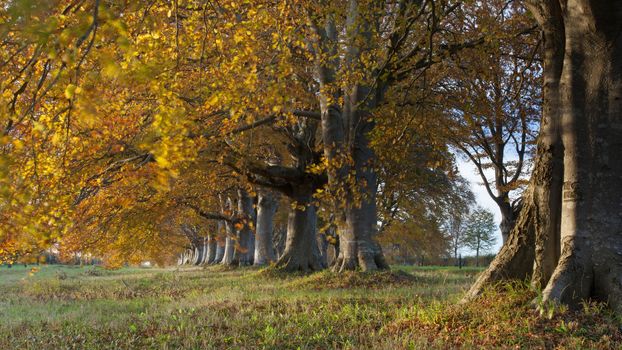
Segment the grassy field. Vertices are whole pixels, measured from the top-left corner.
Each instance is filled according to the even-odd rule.
[[[0,268],[0,349],[225,349],[261,349],[266,348],[303,349],[350,348],[354,349],[491,348],[594,348],[611,349],[622,348],[621,324],[600,304],[586,304],[582,310],[572,311],[557,307],[546,307],[543,312],[537,312],[530,302],[538,299],[537,294],[520,285],[506,285],[489,292],[478,302],[466,305],[455,304],[479,271],[471,269],[394,267],[392,272],[370,274],[352,273],[339,276],[328,272],[306,275],[290,276],[264,270],[242,269],[227,270],[221,267],[170,269],[150,269],[128,268],[112,271],[92,267],[42,266],[38,272],[29,275],[30,268]]]

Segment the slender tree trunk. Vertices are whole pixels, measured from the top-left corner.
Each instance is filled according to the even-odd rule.
[[[214,264],[218,264],[222,262],[224,256],[225,250],[225,242],[221,242],[217,241],[216,244],[216,253],[215,258],[213,262]]]
[[[274,250],[276,254],[276,259],[279,260],[283,254],[285,247],[287,232],[286,226],[280,226],[280,225],[276,228],[275,233],[275,235],[273,239],[273,244]]]
[[[192,265],[199,265],[201,261],[202,251],[201,246],[195,246],[194,248],[194,252],[193,256]]]
[[[338,258],[341,250],[340,247],[340,237],[335,231],[334,237],[335,241],[333,247],[333,258],[330,266],[334,267],[338,262]]]
[[[191,264],[192,261],[193,251],[192,249],[187,249],[186,252],[186,256],[184,264],[188,264],[187,265]]]
[[[233,260],[241,266],[245,266],[252,265],[252,261],[254,253],[251,246],[252,242],[251,242],[253,233],[251,227],[254,221],[254,212],[252,199],[245,190],[238,189],[238,215],[243,216],[243,221],[239,230],[237,230],[237,246],[234,252],[234,256]]]
[[[204,237],[203,240],[202,244],[200,246],[200,258],[198,263],[196,264],[198,265],[202,265],[206,264],[207,252],[207,237]]]
[[[210,241],[212,238],[212,236],[210,235],[206,235],[208,236],[202,239],[204,240],[203,247],[203,258],[201,262],[201,265],[207,265],[210,257],[209,256],[210,252],[209,251],[210,249],[209,244],[210,246]],[[212,252],[212,256],[213,258],[213,254]]]
[[[250,235],[249,246],[248,251],[249,251],[248,255],[250,260],[249,261],[249,265],[254,265],[254,256],[256,241],[256,237],[252,229],[251,230]],[[255,218],[252,225],[256,225],[255,220],[256,222]],[[253,216],[256,217],[256,215]]]
[[[225,250],[225,239],[226,241],[225,223],[219,219],[217,222],[217,232],[215,238],[215,255],[214,260],[210,263],[217,264],[222,262]]]
[[[215,238],[214,235],[208,235],[206,245],[207,245],[206,249],[207,253],[206,255],[205,264],[213,264],[216,258],[216,255],[217,243]]]
[[[258,195],[257,212],[257,219],[256,236],[254,256],[254,266],[262,266],[267,265],[275,261],[276,258],[272,242],[274,226],[274,217],[276,213],[278,203],[273,194],[265,191],[260,191]]]
[[[231,266],[235,264],[234,257],[235,250],[235,246],[236,242],[234,238],[234,230],[231,223],[227,222],[225,223],[226,235],[223,257],[221,263],[226,266]]]
[[[324,266],[329,266],[328,259],[328,245],[329,245],[325,234],[321,233],[318,233],[317,238],[317,242],[320,253],[322,264]]]
[[[203,242],[200,247],[201,249],[201,256],[198,264],[196,265],[204,265],[206,264],[207,252],[207,237],[203,237]]]
[[[286,271],[317,271],[327,267],[323,265],[316,239],[317,231],[317,219],[316,208],[312,203],[312,191],[308,190],[301,193],[294,194],[291,198],[293,202],[288,217],[287,235],[286,240],[285,249],[282,255],[276,263],[277,267]]]

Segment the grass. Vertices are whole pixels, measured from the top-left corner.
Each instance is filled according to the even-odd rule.
[[[286,275],[268,270],[210,268],[156,269],[127,268],[113,271],[93,267],[44,266],[32,276],[29,268],[15,266],[11,269],[0,267],[0,349],[220,349],[224,348],[245,349],[281,348],[285,349],[368,348],[384,349],[457,348],[622,348],[621,324],[600,304],[586,304],[582,310],[574,311],[552,306],[544,307],[545,312],[538,312],[531,303],[538,295],[523,285],[506,285],[490,291],[479,301],[465,305],[456,304],[465,290],[475,279],[478,269],[394,267],[392,272],[334,274],[328,271],[309,275]]]

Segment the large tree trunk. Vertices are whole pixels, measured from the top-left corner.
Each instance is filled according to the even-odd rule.
[[[274,217],[276,213],[278,202],[272,193],[265,191],[260,191],[258,195],[257,208],[257,219],[256,236],[254,256],[254,266],[262,266],[270,264],[276,260],[274,249],[272,244],[272,240],[274,227]]]
[[[371,40],[372,24],[371,19],[360,13],[363,5],[355,0],[350,0],[348,6],[346,24],[348,34],[346,55],[341,63],[336,51],[338,39],[333,17],[329,16],[323,29],[315,28],[320,38],[319,48],[331,59],[317,58],[317,67],[320,84],[320,99],[322,134],[325,156],[329,163],[328,174],[329,189],[337,201],[345,201],[344,205],[336,204],[335,208],[343,213],[337,217],[338,230],[341,235],[341,247],[339,256],[334,267],[338,271],[351,270],[359,268],[365,271],[388,267],[383,257],[380,247],[373,239],[376,230],[377,218],[375,199],[377,178],[374,167],[376,156],[369,146],[369,134],[374,126],[369,113],[380,104],[382,88],[372,88],[355,82],[343,88],[341,97],[335,88],[337,70],[341,68],[353,72],[359,73],[362,57],[369,49],[368,45]],[[342,99],[343,105],[336,104]]]
[[[563,173],[562,157],[563,153],[559,127],[559,84],[564,51],[563,36],[563,23],[555,17],[541,23],[544,35],[544,69],[543,112],[537,144],[537,153],[529,186],[523,198],[522,209],[508,239],[487,270],[481,274],[467,294],[467,299],[477,296],[488,286],[502,280],[515,279],[523,280],[531,277],[535,286],[544,286],[550,277],[558,259],[559,253],[555,246],[559,236],[559,227],[561,188]],[[560,11],[559,7],[551,7],[549,11]]]
[[[563,162],[564,148],[561,137],[561,120],[560,82],[563,66],[563,61],[565,46],[565,31],[559,4],[553,1],[539,4],[544,7],[533,12],[538,16],[545,10],[553,14],[547,18],[538,18],[543,31],[544,41],[544,94],[543,117],[538,150],[543,156],[544,170],[537,175],[534,184],[534,199],[538,209],[537,222],[534,223],[535,243],[535,258],[531,284],[538,288],[544,287],[548,282],[559,260],[560,252],[561,199],[564,167]]]
[[[374,239],[376,223],[374,222],[376,218],[375,213],[375,202],[365,201],[359,207],[352,203],[346,208],[346,216],[345,229],[341,229],[340,240],[340,252],[334,267],[334,271],[342,271],[360,269],[363,271],[372,271],[380,269],[387,269],[388,265],[385,261],[379,244]]]
[[[564,14],[564,21],[569,24],[566,28],[566,49],[561,83],[563,142],[565,148],[561,230],[562,253],[558,264],[544,292],[544,298],[575,305],[582,299],[593,296],[610,302],[618,311],[622,311],[622,185],[620,181],[622,173],[622,39],[620,35],[622,19],[622,4],[618,1],[592,0],[568,0]]]
[[[296,194],[291,197],[293,203],[289,212],[285,249],[282,255],[276,263],[277,268],[287,271],[317,271],[327,267],[323,265],[316,239],[317,231],[317,219],[316,208],[312,201],[312,191],[306,191],[303,193]]]
[[[490,277],[495,271],[498,276],[519,278],[524,277],[517,265],[507,264],[499,269],[499,262],[514,260],[519,256],[525,265],[534,260],[533,282],[539,286],[547,285],[543,293],[544,299],[574,305],[586,298],[595,297],[609,302],[618,312],[622,311],[622,214],[622,187],[619,182],[622,171],[622,38],[620,34],[622,19],[622,3],[602,0],[569,0],[562,5],[557,0],[533,1],[530,7],[543,28],[545,39],[545,105],[542,132],[538,146],[538,154],[525,209],[518,221],[530,214],[531,219],[517,225],[510,238],[522,237],[525,244],[518,246],[525,251],[534,250],[533,259],[528,255],[520,256],[520,248],[514,251],[502,250],[489,270],[481,276],[468,295],[473,297],[488,282],[495,281]],[[563,178],[563,196],[559,194]]]
[[[353,186],[346,183],[345,212],[345,228],[341,228],[340,253],[334,269],[338,271],[351,270],[359,268],[364,271],[370,271],[390,268],[384,259],[380,246],[374,239],[377,229],[377,210],[376,205],[377,175],[375,169],[376,157],[369,144],[369,133],[373,129],[374,123],[368,120],[370,117],[368,112],[364,110],[357,110],[358,106],[353,102],[361,101],[372,92],[369,88],[357,87],[349,100],[352,104],[345,112],[353,125],[350,138],[355,184]]]

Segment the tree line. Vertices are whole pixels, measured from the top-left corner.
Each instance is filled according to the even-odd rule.
[[[0,169],[0,256],[32,253],[54,246],[62,254],[85,251],[113,264],[144,260],[174,261],[182,246],[194,247],[181,260],[203,261],[217,255],[222,240],[222,262],[243,264],[272,262],[284,271],[326,269],[326,246],[335,246],[333,269],[370,271],[389,268],[380,243],[406,241],[415,235],[421,251],[438,249],[463,218],[471,196],[456,168],[455,153],[474,164],[487,192],[500,209],[503,249],[467,295],[475,298],[485,286],[501,280],[530,278],[547,299],[574,304],[587,297],[606,299],[617,309],[620,289],[619,179],[619,30],[620,4],[601,0],[543,1],[350,0],[346,1],[233,1],[225,3],[187,0],[151,1],[80,0],[39,2],[12,0],[0,9],[2,126]],[[286,226],[283,252],[276,255],[272,242],[277,215]]]

